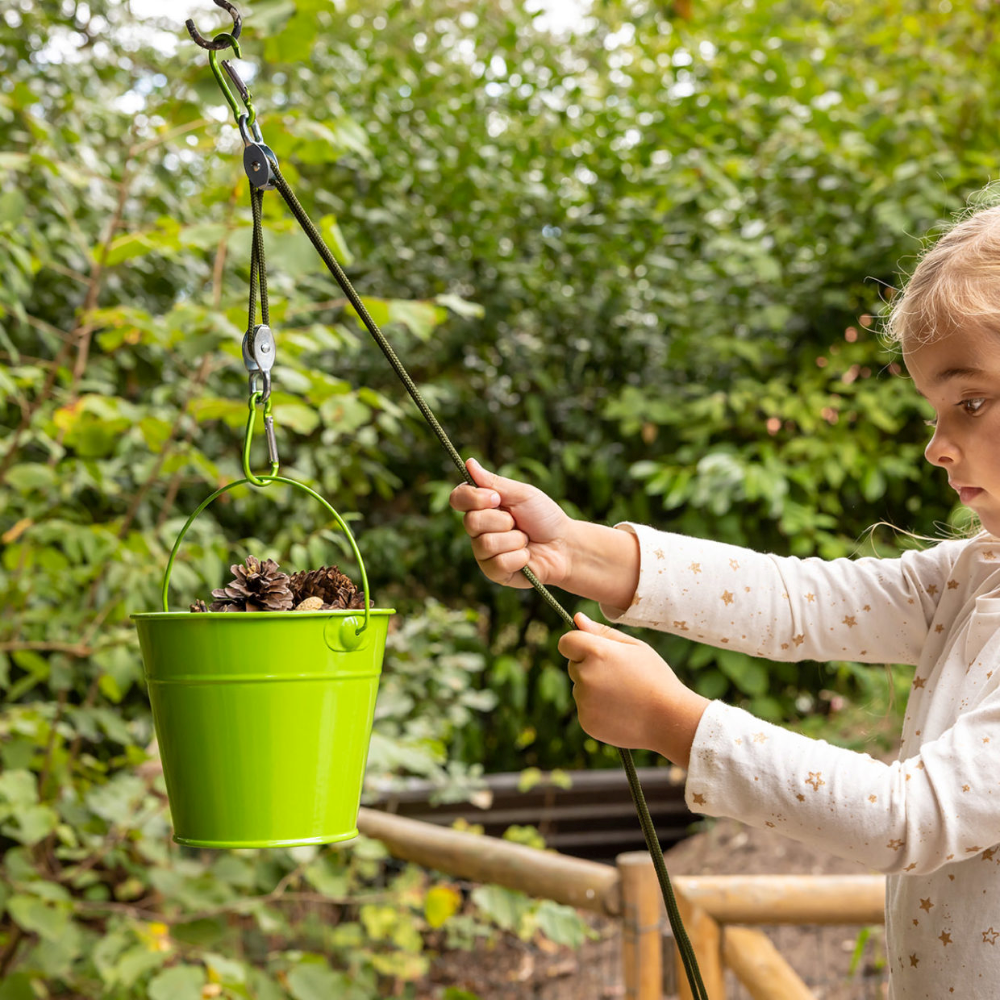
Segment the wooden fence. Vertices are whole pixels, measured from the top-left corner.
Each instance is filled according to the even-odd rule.
[[[472,881],[495,884],[622,920],[622,961],[626,1000],[662,1000],[663,978],[662,938],[667,922],[653,863],[646,851],[620,854],[614,866],[536,849],[492,837],[479,836],[362,807],[358,824],[362,834],[381,841],[394,857]],[[678,876],[672,880],[687,931],[695,950],[710,1000],[725,1000],[724,970],[728,967],[755,1000],[814,1000],[814,995],[762,931],[751,925],[870,925],[884,922],[884,878],[880,876]],[[677,957],[681,1000],[692,998]]]

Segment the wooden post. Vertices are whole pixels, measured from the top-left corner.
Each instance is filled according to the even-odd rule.
[[[754,1000],[816,1000],[812,992],[776,949],[771,941],[762,931],[743,927],[731,926],[725,928],[723,950],[725,961]]]
[[[722,932],[719,924],[702,909],[692,904],[678,892],[675,885],[675,894],[682,919],[696,957],[704,986],[710,1000],[725,1000],[725,973],[722,951]],[[676,972],[679,1000],[694,1000],[679,952],[675,945]]]
[[[619,855],[616,860],[621,883],[622,951],[623,976],[626,1000],[662,1000],[662,906],[658,882],[652,860],[647,852],[629,852]]]

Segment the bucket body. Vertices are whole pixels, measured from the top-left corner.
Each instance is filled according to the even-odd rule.
[[[391,609],[371,609],[368,625],[361,630],[364,612],[345,611],[237,613],[160,612],[133,615],[138,632],[151,705],[177,843],[212,848],[282,847],[343,841],[357,836],[357,816]]]

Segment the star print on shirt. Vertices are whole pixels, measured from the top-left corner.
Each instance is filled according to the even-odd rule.
[[[793,643],[797,646],[801,645],[804,641],[804,634],[800,634],[793,636]]]
[[[919,963],[919,959],[916,954],[910,954],[909,957],[911,967],[917,967]]]
[[[939,937],[942,943],[942,945],[946,947],[948,944],[953,943],[949,932],[943,932]]]
[[[930,596],[936,595],[938,591],[937,585],[933,584],[927,586],[926,591]]]
[[[735,559],[730,559],[729,562],[730,567],[735,571],[739,569],[739,562]]]
[[[997,940],[1000,936],[1000,932],[996,931],[991,925],[986,931],[981,932],[983,936],[983,943],[987,943],[995,946]]]
[[[721,599],[727,606],[732,604],[734,601],[734,595],[726,589],[721,596]]]
[[[913,683],[913,689],[921,689],[925,687],[926,682],[926,678],[919,677],[915,677]]]
[[[814,791],[818,791],[818,789],[821,785],[825,785],[826,783],[821,777],[822,772],[814,772],[810,771],[805,783],[811,785]]]
[[[846,625],[850,628],[854,627],[857,625],[855,616],[845,616],[842,623]]]
[[[807,602],[812,603],[815,601],[815,595],[812,593],[807,593],[805,596]]]
[[[693,574],[698,574],[702,572],[701,568],[699,563],[691,563],[689,568]]]
[[[925,899],[921,899],[920,908],[924,910],[929,913],[930,909],[935,905],[930,898]]]
[[[949,580],[947,583],[947,589],[957,589],[959,585],[959,580]]]
[[[697,805],[702,805],[706,804],[705,797],[703,793],[693,793],[693,803]]]

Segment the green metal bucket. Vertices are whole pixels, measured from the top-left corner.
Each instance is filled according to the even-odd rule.
[[[343,841],[357,836],[357,816],[391,609],[371,609],[367,577],[354,537],[338,514],[322,497],[301,483],[275,476],[265,478],[304,490],[322,503],[344,531],[360,567],[365,597],[365,611],[205,613],[169,612],[167,594],[174,559],[187,530],[200,512],[220,494],[250,481],[241,479],[214,493],[199,506],[177,537],[163,580],[163,612],[134,614],[177,843],[212,848],[282,847]]]

